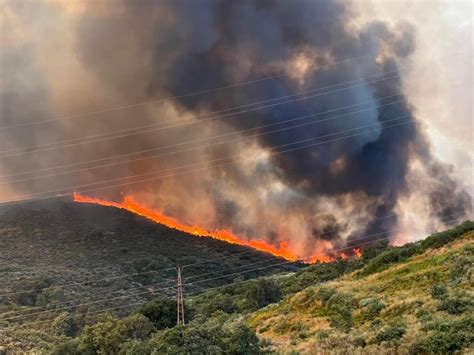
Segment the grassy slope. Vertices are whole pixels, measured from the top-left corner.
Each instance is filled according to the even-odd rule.
[[[249,323],[263,339],[270,341],[272,349],[285,353],[296,350],[302,353],[374,353],[421,353],[436,349],[441,352],[443,344],[436,344],[436,338],[446,336],[446,329],[458,326],[461,330],[458,342],[466,342],[467,335],[461,331],[473,333],[473,311],[472,304],[463,310],[462,302],[469,303],[473,295],[471,270],[474,253],[474,232],[470,231],[449,244],[437,249],[429,249],[422,254],[413,256],[406,261],[397,263],[381,271],[370,272],[370,264],[358,271],[346,275],[322,285],[312,286],[285,299],[277,304],[271,305],[251,315]],[[443,304],[454,307],[453,314],[439,308]],[[445,286],[448,294],[442,295]],[[442,331],[443,323],[447,328]]]
[[[222,275],[222,270],[236,268],[226,274],[283,262],[268,254],[253,251],[241,255],[250,249],[207,238],[200,238],[167,228],[122,210],[94,205],[75,204],[69,201],[55,201],[53,202],[31,203],[12,208],[0,207],[0,294],[72,283],[82,283],[86,281],[137,273],[146,273],[59,289],[50,289],[0,298],[0,313],[15,311],[27,311],[31,307],[46,306],[51,309],[142,292],[140,295],[65,310],[70,314],[84,313],[151,299],[161,294],[167,293],[174,296],[175,290],[171,289],[153,294],[147,291],[147,286],[175,278],[175,269],[155,273],[163,268],[173,268],[179,264],[203,263],[186,270],[184,275],[189,282],[193,276],[211,272],[215,273],[194,281]],[[20,319],[2,321],[0,314],[0,328],[27,322],[44,321],[48,322],[11,331],[8,336],[8,343],[16,343],[21,349],[29,349],[44,344],[57,342],[48,330],[49,324],[60,312],[41,314]],[[244,274],[239,277],[250,278],[298,268],[294,265],[283,265]],[[235,276],[204,283],[197,283],[187,288],[187,292],[231,282]],[[78,302],[54,306],[54,303],[62,302],[76,298]],[[132,307],[116,311],[123,315],[134,311]],[[0,346],[7,342],[0,333]],[[173,282],[157,287],[173,286]],[[30,312],[44,311],[43,307]],[[95,317],[89,317],[87,321],[93,321]],[[215,262],[205,262],[218,258]]]

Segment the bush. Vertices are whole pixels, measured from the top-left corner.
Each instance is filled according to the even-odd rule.
[[[435,299],[441,300],[446,298],[448,294],[448,291],[446,287],[442,285],[433,285],[431,289],[431,297]]]
[[[34,280],[22,280],[17,282],[13,285],[12,290],[14,293],[11,297],[11,301],[17,305],[26,306],[36,306],[37,304],[38,298],[41,293],[54,293],[53,289],[49,288],[52,284],[52,280],[46,277],[41,277]]]
[[[260,345],[255,332],[243,324],[239,323],[232,328],[225,331],[220,324],[213,324],[212,319],[211,322],[203,323],[193,323],[189,324],[185,327],[176,327],[165,331],[160,335],[156,341],[155,353],[162,354],[234,354],[238,355],[243,354],[260,354]]]
[[[253,330],[243,324],[239,324],[236,328],[232,330],[231,334],[225,342],[226,353],[234,354],[238,355],[242,354],[243,355],[259,354],[260,352],[259,340],[257,336]]]
[[[474,319],[471,317],[467,317],[451,321],[447,321],[433,324],[431,328],[433,331],[427,339],[415,343],[410,350],[410,353],[415,354],[423,353],[436,354],[449,354],[457,352],[472,345],[474,341]]]
[[[320,287],[317,293],[318,300],[319,298],[323,303],[324,305],[337,291],[334,289],[332,288]]]
[[[451,314],[455,315],[464,313],[470,306],[472,303],[472,301],[468,299],[456,298],[451,298],[449,299],[443,300],[439,306],[437,308],[438,311],[444,311],[450,314]]]
[[[382,253],[370,260],[366,266],[361,270],[360,275],[365,276],[378,272],[382,271],[388,268],[391,264],[398,263],[404,261],[410,257],[417,254],[421,252],[421,248],[419,244],[407,244],[403,246],[390,249]]]
[[[57,334],[66,336],[71,337],[76,336],[78,332],[80,327],[75,318],[67,313],[63,313],[58,316],[54,319],[52,324]]]
[[[91,353],[118,354],[122,344],[129,340],[142,340],[148,337],[154,329],[151,323],[144,315],[136,314],[125,318],[118,319],[109,315],[105,320],[84,328],[79,339],[78,350],[86,354]]]
[[[176,323],[177,305],[175,300],[167,299],[159,299],[154,301],[153,301],[146,304],[139,309],[138,312],[148,318],[153,324],[157,329],[161,329],[170,328],[177,324]]]
[[[153,345],[149,343],[151,342],[146,341],[133,340],[126,342],[120,346],[120,350],[119,354],[122,355],[148,355],[152,354],[154,349]]]
[[[330,325],[335,328],[348,332],[353,326],[354,322],[352,313],[354,308],[354,301],[353,296],[349,294],[339,293],[334,293],[325,304],[328,309],[330,314]]]
[[[359,306],[361,309],[361,319],[364,320],[372,320],[379,316],[380,312],[385,308],[385,304],[380,301],[380,300],[372,298],[366,298],[368,299],[364,299],[359,302]]]
[[[249,310],[253,311],[264,307],[269,304],[277,302],[281,299],[281,293],[280,289],[276,283],[272,280],[266,279],[262,279],[251,283],[248,287],[245,294],[246,299]]]
[[[421,242],[421,246],[423,250],[430,248],[437,248],[441,247],[445,245],[468,232],[474,230],[474,222],[470,221],[466,221],[454,228],[443,232],[433,234],[422,241]]]
[[[55,346],[55,348],[51,351],[51,355],[78,355],[83,354],[78,349],[79,343],[79,339],[72,339],[65,342],[59,344]]]
[[[471,271],[472,269],[472,262],[471,258],[467,257],[463,255],[463,256],[459,257],[453,264],[450,271],[450,276],[451,280],[454,284],[458,284],[460,282],[464,280],[469,280]]]
[[[391,341],[399,339],[405,334],[406,330],[406,326],[404,324],[401,324],[397,325],[391,325],[385,328],[380,332],[377,334],[376,339],[379,343],[383,341]]]

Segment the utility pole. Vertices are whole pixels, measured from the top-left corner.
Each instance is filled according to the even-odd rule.
[[[183,325],[185,324],[184,317],[184,296],[183,291],[184,285],[182,277],[182,267],[177,267],[177,325]]]

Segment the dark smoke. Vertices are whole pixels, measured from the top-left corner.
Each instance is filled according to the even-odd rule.
[[[407,176],[412,161],[419,161],[438,181],[429,193],[432,214],[446,222],[454,212],[463,217],[470,208],[470,197],[445,168],[432,157],[413,109],[402,91],[399,64],[415,50],[415,30],[406,23],[393,28],[382,22],[369,23],[358,29],[348,25],[357,15],[346,2],[302,0],[220,1],[216,0],[118,1],[92,2],[78,19],[73,32],[76,55],[80,63],[100,84],[98,91],[110,92],[127,102],[177,96],[269,76],[274,79],[240,87],[173,99],[168,106],[141,107],[103,114],[102,119],[86,121],[85,125],[67,121],[49,125],[48,131],[33,137],[17,134],[9,136],[9,148],[53,141],[52,137],[76,137],[163,121],[187,115],[197,115],[305,91],[356,80],[362,85],[315,98],[228,116],[205,125],[161,131],[65,149],[49,154],[46,160],[31,158],[19,163],[16,158],[3,160],[3,169],[13,172],[54,165],[51,161],[82,161],[158,147],[198,138],[245,130],[247,135],[263,134],[244,143],[229,143],[184,153],[152,160],[119,165],[111,169],[97,169],[32,186],[31,182],[14,184],[16,190],[25,193],[49,190],[143,173],[184,164],[233,156],[245,147],[257,152],[263,149],[274,153],[291,148],[248,167],[243,164],[227,165],[166,180],[153,181],[95,193],[117,197],[123,191],[141,196],[170,213],[203,222],[212,227],[226,227],[250,237],[266,236],[273,242],[287,238],[298,240],[301,245],[324,242],[340,245],[343,240],[356,240],[365,236],[375,239],[386,236],[398,225],[395,209],[400,198],[411,193],[407,185]],[[47,102],[48,88],[32,87],[33,94],[21,87],[18,94],[2,90],[2,126],[23,121],[23,116],[48,117],[29,103],[33,101]],[[24,57],[28,51],[21,48],[2,56],[2,66],[13,60],[17,69],[28,69],[35,58]],[[297,127],[296,122],[264,128],[259,127],[310,114],[319,114],[302,122],[320,121],[319,123]],[[338,118],[326,110],[368,102],[364,106],[340,111],[337,115],[365,108],[364,112]],[[301,235],[295,235],[294,219],[300,218],[307,224]],[[299,74],[295,63],[302,59],[307,69]],[[9,58],[21,53],[26,64]],[[27,9],[11,7],[24,18]],[[351,210],[361,214],[351,223]],[[20,105],[22,115],[9,109]],[[277,183],[282,187],[276,190],[271,189]]]

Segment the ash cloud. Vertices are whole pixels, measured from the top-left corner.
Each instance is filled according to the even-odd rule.
[[[30,158],[22,163],[15,159],[2,159],[2,171],[12,172],[57,165],[56,161],[82,161],[158,148],[181,142],[209,138],[207,143],[188,143],[186,152],[115,166],[110,169],[90,169],[79,174],[58,176],[32,185],[30,181],[11,185],[19,192],[32,193],[96,182],[201,162],[205,170],[158,180],[130,184],[121,188],[96,191],[98,195],[119,198],[121,193],[129,193],[191,223],[200,223],[212,228],[229,228],[250,238],[265,237],[271,242],[290,241],[301,256],[336,246],[390,236],[398,222],[396,209],[400,198],[412,194],[406,180],[411,165],[416,162],[435,176],[428,189],[432,217],[448,223],[449,214],[467,215],[471,208],[471,199],[449,170],[433,157],[414,109],[402,89],[399,66],[416,50],[415,28],[405,23],[394,26],[376,20],[358,27],[350,24],[359,16],[348,3],[336,1],[226,1],[210,0],[188,1],[142,1],[90,2],[69,24],[72,52],[78,66],[89,76],[95,91],[105,97],[111,95],[119,102],[134,102],[161,97],[172,98],[168,102],[101,114],[100,120],[87,120],[82,124],[69,119],[49,125],[48,132],[40,131],[35,137],[8,135],[11,148],[56,140],[51,137],[77,137],[184,118],[198,122],[204,114],[319,88],[320,96],[242,113],[237,110],[208,122],[74,147]],[[182,95],[274,75],[272,80],[190,96]],[[249,139],[206,147],[214,135],[230,134]],[[17,46],[12,51],[31,65],[43,53],[40,45],[32,57],[24,57],[28,52]],[[25,98],[21,106],[25,116],[35,112],[27,90],[19,88],[20,96]],[[85,80],[79,76],[54,73],[43,80]],[[20,120],[8,110],[8,103],[2,114],[2,126]],[[62,99],[85,111],[88,103],[66,95]],[[32,15],[12,5],[9,11],[27,21]],[[33,88],[35,95],[51,96],[50,87]],[[358,83],[333,88],[334,93],[322,94],[329,86],[350,81]],[[223,166],[207,163],[223,157],[235,163]],[[312,114],[317,115],[288,124],[282,121]],[[9,73],[22,68],[21,63],[14,61]],[[361,104],[335,112],[326,111]],[[2,89],[2,101],[9,94]],[[47,114],[57,114],[53,106]]]

